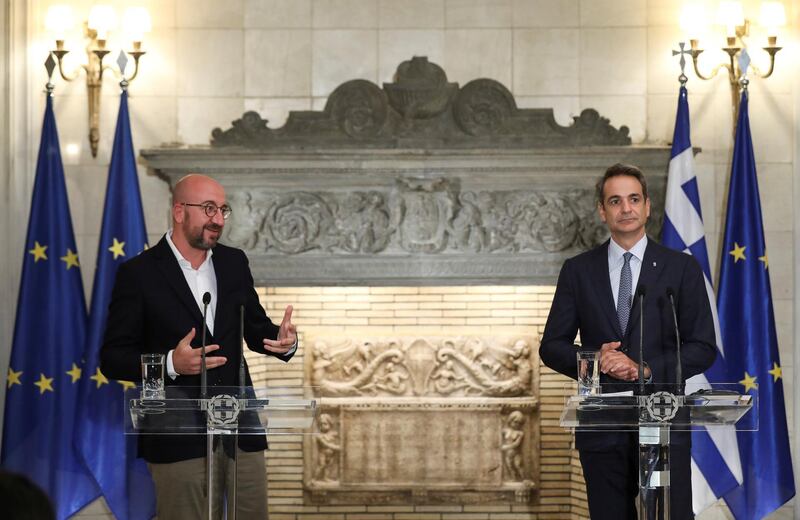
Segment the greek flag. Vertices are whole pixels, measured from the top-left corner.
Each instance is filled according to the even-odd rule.
[[[697,178],[694,171],[693,152],[690,139],[690,123],[687,88],[681,86],[679,94],[675,128],[669,169],[662,240],[665,246],[693,255],[700,264],[705,275],[706,287],[715,326],[718,355],[714,366],[705,373],[691,378],[688,383],[695,387],[708,387],[708,383],[728,383],[723,367],[724,353],[717,314],[716,300],[711,280],[710,266],[705,237]],[[694,512],[698,513],[712,504],[720,497],[740,484],[743,479],[735,429],[717,427],[712,431],[705,430],[692,432],[692,487]]]

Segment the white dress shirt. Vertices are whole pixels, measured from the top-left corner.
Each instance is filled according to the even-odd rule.
[[[205,259],[198,269],[194,269],[189,261],[184,258],[175,245],[171,238],[172,230],[168,230],[165,236],[167,242],[176,258],[187,283],[201,313],[203,309],[202,295],[206,292],[210,293],[211,297],[206,316],[206,326],[213,336],[214,330],[214,319],[217,301],[217,281],[213,263],[211,259],[214,249],[208,249]],[[173,380],[179,375],[175,370],[172,358],[174,349],[167,354],[167,372]],[[197,330],[197,335],[203,332]]]
[[[632,279],[632,292],[636,289],[647,244],[647,236],[645,235],[629,250],[625,250],[611,238],[608,249],[608,262],[609,274],[615,309],[618,306],[620,277],[622,268],[624,264],[624,253],[628,252],[632,253],[630,264]],[[626,295],[630,299],[632,295]]]
[[[171,238],[172,230],[170,229],[165,236],[166,240],[177,260],[187,283],[202,314],[203,308],[202,297],[205,292],[210,293],[211,298],[206,317],[206,325],[213,336],[214,330],[214,319],[217,301],[217,283],[214,265],[211,259],[214,249],[209,249],[203,263],[196,270],[192,267],[190,262],[184,258],[175,245]],[[168,375],[174,380],[179,376],[174,367],[173,359],[174,348],[168,352],[166,362]],[[293,354],[299,346],[297,338],[294,344],[287,354]]]

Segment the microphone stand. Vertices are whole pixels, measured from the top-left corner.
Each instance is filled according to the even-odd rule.
[[[643,312],[644,298],[646,291],[646,287],[641,286],[637,292],[639,298],[640,316],[639,315],[640,321],[639,356],[639,378],[640,394],[645,396],[644,358],[643,360],[643,335],[644,329]]]
[[[676,359],[677,363],[676,370],[676,392],[679,396],[684,394],[682,374],[681,353],[681,340],[677,317],[676,307],[674,301],[674,292],[671,288],[667,288],[667,294],[671,308],[676,337]]]
[[[205,292],[203,295],[203,314],[201,342],[201,398],[206,399],[208,394],[207,387],[207,375],[206,354],[205,350],[207,338],[206,330],[207,331],[206,323],[208,306],[210,304],[211,296],[209,292]]]
[[[239,309],[239,340],[240,350],[239,373],[239,389],[240,397],[245,398],[245,390],[246,378],[244,354],[244,305],[242,304]]]
[[[209,292],[205,292],[202,297],[203,307],[203,313],[201,327],[201,397],[204,402],[207,398],[207,376],[206,355],[205,350],[207,338],[206,332],[207,328],[206,323],[208,306],[211,300],[211,296]],[[214,435],[207,435],[206,479],[206,488],[204,491],[210,505],[213,500],[213,492],[212,481],[213,474]]]

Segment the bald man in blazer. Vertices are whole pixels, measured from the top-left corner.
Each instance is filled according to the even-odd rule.
[[[715,332],[702,269],[692,256],[665,248],[646,236],[645,225],[650,213],[646,181],[640,170],[632,166],[618,164],[609,168],[597,186],[598,212],[612,237],[601,246],[569,259],[563,265],[540,347],[540,356],[545,365],[573,379],[577,378],[575,337],[580,332],[581,349],[601,351],[601,382],[607,392],[611,388],[605,383],[614,383],[612,391],[636,388],[639,376],[640,303],[635,296],[639,290],[646,291],[644,299],[643,368],[648,390],[676,382],[676,336],[668,292],[674,293],[681,340],[682,374],[684,380],[709,368],[716,357]],[[591,518],[595,520],[635,520],[638,489],[638,432],[578,432],[575,439],[585,477]],[[689,434],[673,432],[671,439],[671,513],[673,519],[692,518]]]
[[[287,307],[280,325],[273,324],[258,301],[245,252],[218,243],[227,217],[231,212],[221,185],[207,176],[190,175],[177,182],[173,191],[172,228],[157,244],[120,266],[113,289],[101,358],[101,369],[108,378],[133,381],[140,380],[140,355],[146,353],[165,354],[167,369],[166,386],[200,387],[202,326],[207,327],[207,380],[212,396],[214,386],[239,386],[239,308],[244,305],[244,340],[252,351],[288,361],[297,349],[296,329],[291,322],[292,306]],[[206,439],[204,435],[141,435],[138,440],[140,456],[147,461],[156,485],[157,513],[160,520],[205,518],[205,473]],[[266,518],[266,475],[263,450],[267,449],[264,435],[242,435],[238,441],[237,511],[241,518]],[[206,321],[203,325],[203,295],[207,291],[211,296]],[[245,385],[253,385],[245,366]]]

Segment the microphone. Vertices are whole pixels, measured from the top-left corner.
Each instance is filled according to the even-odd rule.
[[[239,312],[240,310],[239,333],[240,356],[239,369],[239,379],[240,397],[245,397],[245,390],[244,390],[246,382],[244,352],[244,305],[240,303]]]
[[[682,366],[681,361],[681,340],[677,317],[677,314],[674,299],[675,294],[672,288],[668,286],[666,293],[670,303],[676,337],[676,359],[677,363],[676,370],[676,390],[679,396],[683,394]]]
[[[645,394],[645,381],[644,370],[643,347],[644,326],[643,315],[644,298],[646,293],[646,286],[642,285],[638,287],[636,294],[639,300],[640,335],[639,342],[639,383],[641,396]]]
[[[206,329],[207,331],[206,323],[208,306],[211,301],[211,296],[209,292],[205,292],[202,297],[203,307],[203,319],[201,327],[202,331],[201,350],[201,396],[204,400],[207,396],[207,371],[205,347],[206,347]]]

